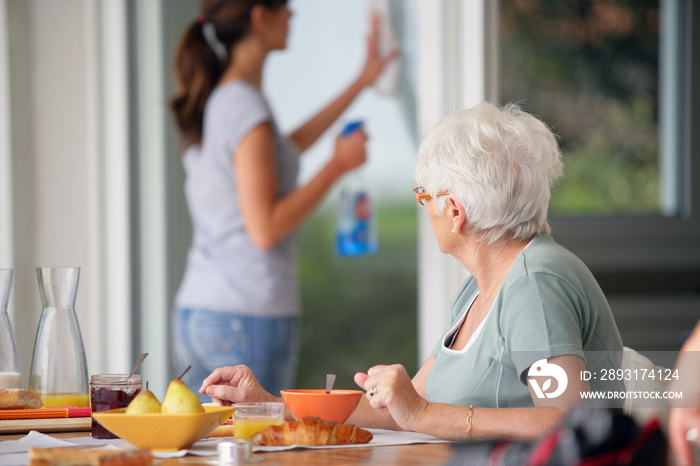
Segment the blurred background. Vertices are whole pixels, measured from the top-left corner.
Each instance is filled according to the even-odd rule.
[[[700,193],[699,86],[700,9],[690,0],[391,0],[390,19],[402,47],[401,70],[396,94],[367,91],[340,120],[364,119],[369,136],[369,163],[361,170],[373,200],[379,235],[379,253],[361,258],[340,258],[333,249],[337,192],[333,192],[301,230],[302,348],[296,388],[321,388],[329,371],[338,374],[337,387],[353,388],[352,374],[378,363],[403,363],[412,374],[427,356],[448,318],[450,297],[464,276],[461,266],[437,250],[428,221],[413,199],[412,163],[422,135],[442,116],[485,101],[519,103],[553,127],[566,158],[564,179],[554,188],[550,214],[555,239],[578,254],[592,269],[608,297],[626,345],[639,350],[673,351],[700,316]],[[181,31],[197,16],[196,0],[0,0],[0,267],[15,268],[10,309],[25,387],[41,308],[35,266],[77,265],[82,268],[76,308],[85,343],[90,373],[127,372],[140,352],[150,352],[140,371],[155,393],[164,393],[168,381],[183,369],[171,367],[168,339],[172,298],[180,280],[191,231],[183,195],[180,150],[166,103],[173,90],[172,55]],[[370,2],[355,0],[290,0],[293,13],[288,49],[272,55],[263,85],[283,130],[292,130],[357,76],[364,56]],[[329,156],[338,125],[304,155],[301,182]]]

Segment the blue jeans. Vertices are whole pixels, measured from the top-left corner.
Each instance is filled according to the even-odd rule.
[[[266,318],[217,311],[177,308],[174,313],[173,324],[173,361],[177,372],[183,371],[188,365],[192,366],[182,380],[197,394],[203,380],[217,368],[242,364],[249,366],[257,379],[267,391],[279,397],[279,390],[293,388],[298,359],[298,317]],[[208,395],[200,395],[201,401],[212,401]]]

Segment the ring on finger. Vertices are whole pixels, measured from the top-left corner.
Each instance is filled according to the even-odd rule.
[[[686,432],[686,439],[690,442],[695,442],[698,438],[698,429],[694,428],[691,429]]]
[[[373,386],[368,393],[370,397],[374,396],[376,394],[377,390],[376,386]]]

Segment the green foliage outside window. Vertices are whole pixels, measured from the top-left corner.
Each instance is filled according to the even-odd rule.
[[[550,211],[554,215],[631,215],[657,214],[659,209],[658,140],[659,9],[659,0],[619,0],[577,1],[530,0],[501,2],[500,28],[502,81],[501,98],[503,102],[515,101],[551,125],[561,138],[560,142],[565,158],[565,175],[553,191]]]
[[[353,381],[354,373],[366,370],[373,365],[402,363],[412,377],[417,369],[417,223],[415,203],[410,195],[410,202],[397,205],[391,204],[375,205],[378,231],[379,249],[375,255],[356,257],[339,257],[334,250],[335,226],[335,211],[330,208],[321,209],[301,228],[299,241],[301,250],[300,275],[302,286],[301,353],[296,388],[323,388],[327,372],[337,374],[336,388],[351,389],[357,388]]]

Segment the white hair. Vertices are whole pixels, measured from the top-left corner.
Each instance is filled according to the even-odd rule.
[[[414,174],[416,181],[432,196],[441,191],[448,191],[465,207],[468,230],[477,236],[478,240],[492,244],[513,239],[528,239],[540,233],[550,233],[547,215],[552,185],[563,174],[563,162],[556,138],[548,126],[537,118],[523,111],[516,104],[509,104],[500,109],[489,103],[481,103],[476,107],[446,116],[431,128],[421,143],[416,160]],[[447,197],[440,196],[431,201],[436,212],[444,212]]]

